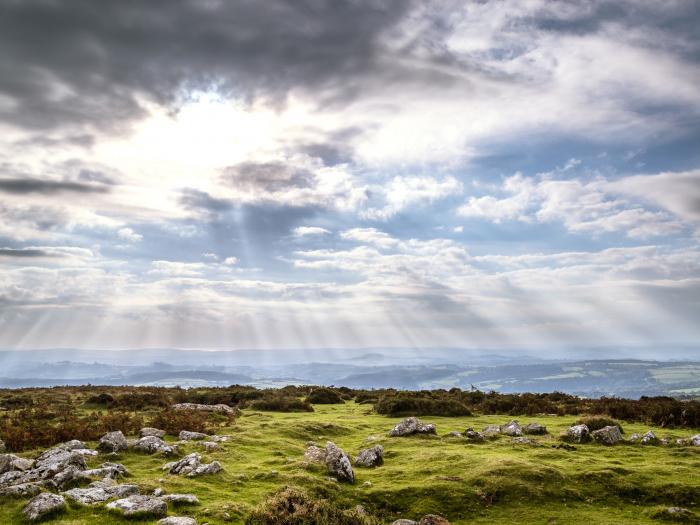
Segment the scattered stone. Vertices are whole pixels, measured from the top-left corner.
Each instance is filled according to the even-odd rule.
[[[127,517],[163,517],[167,512],[167,503],[158,498],[150,496],[140,495],[134,495],[111,502],[105,506],[109,509],[120,513]]]
[[[661,438],[659,441],[660,444],[664,446],[665,446],[669,445],[669,439],[667,438]]]
[[[675,520],[679,520],[679,519],[684,521],[695,517],[693,513],[688,508],[677,507],[669,507],[664,510],[664,513],[671,517]]]
[[[436,434],[436,428],[434,424],[425,424],[415,417],[408,417],[400,422],[389,432],[389,436],[393,437],[406,436],[416,434]]]
[[[675,442],[677,446],[686,446],[690,443],[689,440],[681,438],[677,438]]]
[[[623,440],[622,435],[618,426],[614,425],[610,426],[606,426],[598,430],[591,432],[591,436],[596,442],[601,443],[607,445],[613,445]]]
[[[167,464],[164,468],[167,468],[170,474],[181,475],[186,475],[190,477],[219,473],[222,469],[222,468],[218,460],[208,464],[202,464],[200,455],[196,453],[193,453],[186,456],[179,461]]]
[[[328,441],[326,445],[326,464],[329,474],[334,477],[339,481],[354,483],[355,478],[351,463],[347,455],[332,442]]]
[[[177,450],[160,438],[155,436],[145,436],[136,441],[133,445],[133,449],[142,452],[150,454],[157,453],[165,455],[173,455]]]
[[[642,436],[640,442],[643,445],[651,445],[658,444],[658,440],[652,430],[650,430]]]
[[[371,481],[368,480],[368,481],[363,482],[362,487],[368,488],[373,486],[372,485]]]
[[[143,427],[139,433],[140,437],[145,437],[152,436],[162,438],[165,436],[166,432],[163,430],[151,427]]]
[[[140,492],[138,485],[126,484],[107,486],[98,486],[87,488],[74,488],[64,492],[62,494],[74,501],[83,505],[94,505],[116,498],[125,498],[134,495],[138,495]]]
[[[630,437],[628,442],[635,443],[640,440],[640,436],[638,433],[633,433]]]
[[[0,454],[0,474],[12,471],[26,471],[31,469],[34,465],[34,461],[19,457],[13,454]]]
[[[416,521],[408,519],[399,519],[392,522],[392,525],[420,525]]]
[[[482,432],[483,436],[491,438],[500,435],[501,431],[501,426],[497,425],[488,425],[486,426],[485,426]]]
[[[171,517],[164,518],[158,521],[158,525],[197,525],[196,520],[190,517],[175,517],[171,516]]]
[[[484,441],[484,435],[470,427],[465,430],[464,436],[469,442],[474,443],[480,443]]]
[[[127,450],[128,444],[124,434],[120,431],[114,431],[106,434],[101,437],[97,448],[103,452],[112,453],[116,453]]]
[[[536,435],[544,435],[548,433],[546,426],[535,422],[524,425],[522,429],[525,434]]]
[[[376,446],[366,449],[360,451],[355,460],[355,465],[365,467],[375,467],[383,464],[383,454],[384,450],[381,445],[376,445]]]
[[[231,436],[227,435],[223,435],[219,436],[215,435],[211,435],[207,437],[209,438],[209,440],[216,443],[227,442],[231,440]]]
[[[418,525],[450,525],[449,521],[445,518],[441,516],[433,514],[429,514],[422,517],[418,523]]]
[[[308,447],[304,454],[304,460],[310,463],[325,463],[326,459],[326,450],[317,446],[314,444]]]
[[[237,409],[224,404],[219,404],[211,405],[191,403],[181,403],[170,406],[174,410],[191,410],[222,413],[229,415],[237,415],[241,412]]]
[[[461,433],[458,431],[452,431],[445,435],[447,436],[444,437],[451,438],[459,438],[463,437]]]
[[[584,443],[589,440],[590,432],[588,426],[584,424],[578,424],[580,425],[575,425],[569,428],[566,433],[566,438],[571,442],[581,444],[579,443]]]
[[[508,423],[500,427],[500,433],[510,436],[521,436],[523,433],[522,429],[517,420],[513,420]]]
[[[152,495],[156,497],[160,497],[160,496],[164,495],[165,492],[163,488],[159,487],[154,490]]]
[[[214,452],[219,451],[222,449],[221,448],[217,442],[209,441],[202,441],[198,443],[201,446],[208,452]]]
[[[163,501],[177,505],[182,504],[199,504],[199,501],[196,495],[192,494],[168,494],[159,496],[159,498]]]
[[[358,505],[355,506],[354,510],[357,515],[366,516],[370,515],[369,514],[363,506],[358,504]]]
[[[5,487],[0,488],[0,496],[17,497],[35,496],[37,494],[41,491],[41,485],[38,483],[22,483],[20,484],[12,485]]]
[[[183,441],[202,440],[208,437],[206,433],[196,432],[183,430],[179,434],[179,439]]]
[[[51,493],[41,493],[31,499],[23,509],[23,513],[26,519],[31,522],[37,521],[51,514],[65,510],[66,506],[63,496]]]
[[[700,446],[700,434],[698,434],[690,438],[690,444],[694,446]]]
[[[527,437],[521,436],[517,436],[519,437],[514,437],[510,440],[513,444],[528,445],[534,444],[534,441]]]

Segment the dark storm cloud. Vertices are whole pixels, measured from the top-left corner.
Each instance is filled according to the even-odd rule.
[[[244,191],[272,193],[297,188],[311,188],[315,182],[314,174],[305,169],[297,168],[281,162],[267,162],[263,163],[251,162],[244,162],[239,164],[225,168],[223,175],[224,182],[233,187]]]
[[[226,94],[273,97],[282,103],[289,89],[297,87],[350,93],[357,88],[356,81],[377,68],[376,59],[380,49],[378,39],[398,21],[412,5],[409,1],[290,0],[221,2],[216,0],[90,1],[0,0],[0,93],[13,101],[0,109],[0,119],[26,127],[42,129],[73,123],[87,123],[117,127],[144,113],[137,97],[141,93],[163,104],[174,104],[192,89],[216,89]]]
[[[199,190],[191,188],[186,188],[181,193],[179,200],[180,204],[186,209],[192,211],[203,212],[207,214],[218,214],[231,209],[233,204],[230,200],[213,197],[209,193]]]
[[[83,193],[105,193],[109,189],[102,186],[70,181],[52,181],[29,178],[10,178],[6,179],[0,179],[0,192],[15,194],[30,194],[34,193],[46,195],[51,195],[64,192]]]
[[[26,249],[0,248],[0,257],[25,258],[48,257],[52,257],[57,255],[54,253],[49,253],[43,250],[30,248]]]

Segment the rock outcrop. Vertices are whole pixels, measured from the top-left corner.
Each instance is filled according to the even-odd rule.
[[[566,432],[566,436],[567,441],[578,444],[587,442],[590,438],[590,432],[588,426],[584,424],[581,424],[570,427]]]
[[[107,508],[129,518],[144,517],[142,518],[153,517],[163,517],[167,512],[167,504],[160,499],[151,496],[139,495],[135,495],[111,502],[106,505]]]
[[[326,447],[326,464],[329,474],[334,477],[339,481],[354,483],[355,479],[354,472],[350,460],[343,450],[338,447],[332,442],[327,442]]]
[[[218,461],[206,464],[201,463],[201,456],[195,452],[186,456],[179,461],[167,464],[164,468],[168,470],[170,474],[179,475],[184,475],[191,477],[218,473],[223,469]]]
[[[358,454],[355,460],[355,465],[365,467],[375,467],[383,464],[383,456],[384,450],[381,445],[376,445],[376,446],[366,449],[361,450]]]
[[[137,485],[128,484],[108,485],[101,482],[98,482],[87,488],[74,488],[62,493],[65,497],[83,505],[95,505],[116,498],[124,498],[134,495],[138,495],[140,491]]]
[[[519,424],[517,420],[513,420],[508,423],[500,427],[500,433],[510,436],[522,436],[523,433],[522,428]]]
[[[618,426],[613,425],[611,426],[607,426],[595,431],[591,432],[591,436],[596,442],[607,445],[613,445],[623,440],[622,435]]]
[[[417,417],[408,417],[403,420],[394,426],[394,428],[389,432],[389,436],[393,437],[406,436],[417,434],[437,434],[435,424],[428,424],[421,422]]]
[[[124,435],[121,431],[114,431],[106,434],[101,437],[97,448],[102,452],[111,453],[116,453],[128,450],[128,443]]]
[[[31,522],[37,521],[49,515],[59,512],[66,509],[65,499],[60,495],[49,493],[41,493],[30,500],[23,509],[22,511],[26,519]]]

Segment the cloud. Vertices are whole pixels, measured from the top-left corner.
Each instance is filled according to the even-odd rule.
[[[330,231],[324,228],[311,226],[301,226],[293,229],[293,235],[297,237],[312,236],[326,235],[331,233]]]
[[[105,193],[109,190],[107,187],[77,182],[42,180],[27,178],[16,178],[14,179],[0,179],[0,192],[4,192],[14,194],[26,194],[37,193],[45,195],[52,195],[65,192],[86,193]]]
[[[11,257],[26,258],[45,257],[52,256],[45,251],[40,249],[24,249],[4,248],[0,248],[0,257]]]
[[[122,228],[117,231],[117,236],[121,239],[132,243],[141,242],[143,239],[143,235],[136,233],[133,229],[126,227],[127,228]]]
[[[224,264],[230,266],[236,265],[239,262],[237,258],[233,256],[229,256],[224,259]]]

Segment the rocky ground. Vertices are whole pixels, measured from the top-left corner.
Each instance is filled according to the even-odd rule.
[[[120,431],[108,432],[96,443],[75,439],[44,450],[0,455],[0,523],[48,522],[54,524],[125,523],[134,518],[163,525],[238,523],[260,524],[275,523],[333,523],[431,525],[504,522],[535,523],[621,523],[700,522],[700,431],[690,429],[670,430],[625,423],[623,432],[614,424],[593,430],[585,424],[574,424],[575,418],[543,415],[515,420],[503,416],[398,418],[379,417],[367,406],[349,402],[337,405],[318,405],[313,413],[280,414],[245,410],[235,424],[213,435],[186,430],[173,437],[158,428],[144,427],[138,435],[126,436]],[[343,517],[322,521],[267,521],[266,503],[275,498],[301,498],[327,502]],[[177,409],[223,411],[227,408],[192,405]]]

